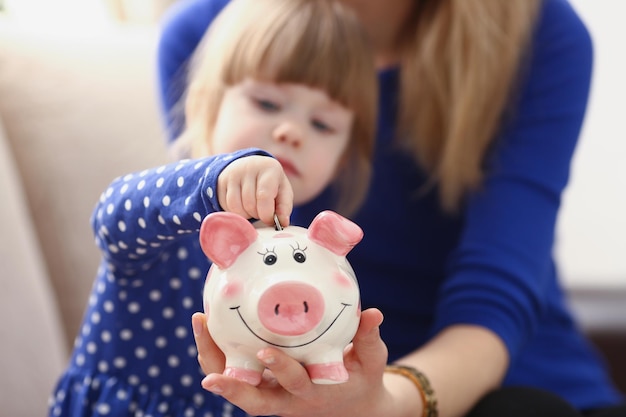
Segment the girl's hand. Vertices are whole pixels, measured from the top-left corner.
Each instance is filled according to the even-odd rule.
[[[277,160],[266,156],[259,156],[255,155],[241,158],[229,164],[218,177],[218,200],[222,208],[226,211],[235,213],[247,218],[255,218],[270,226],[274,226],[274,212],[278,216],[278,220],[283,227],[289,225],[289,217],[292,211],[294,194],[291,185],[280,164]]]
[[[331,385],[319,385],[312,383],[304,367],[285,353],[273,348],[267,348],[259,351],[257,356],[267,367],[261,383],[257,387],[221,374],[224,368],[224,357],[211,339],[206,326],[206,317],[200,313],[196,313],[193,318],[195,324],[203,329],[195,335],[198,351],[198,358],[204,372],[208,374],[202,382],[202,386],[209,391],[220,395],[252,415],[279,415],[285,417],[319,417],[375,415],[385,416],[389,415],[387,407],[393,407],[390,393],[385,389],[382,378],[387,359],[387,349],[380,337],[379,326],[382,321],[382,313],[376,309],[369,309],[362,312],[360,324],[352,344],[347,347],[344,353],[344,363],[349,373],[349,381],[343,384]]]

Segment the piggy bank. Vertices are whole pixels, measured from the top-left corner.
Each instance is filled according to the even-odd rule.
[[[356,224],[332,211],[324,211],[317,215],[308,228],[289,226],[279,230],[259,224],[254,225],[239,215],[226,212],[211,213],[203,220],[200,231],[200,243],[203,251],[213,263],[207,274],[203,295],[204,309],[208,317],[207,326],[212,337],[226,357],[225,374],[255,385],[260,383],[264,366],[255,356],[260,349],[271,346],[282,350],[305,366],[312,381],[319,384],[333,384],[347,381],[348,375],[343,363],[343,351],[355,334],[361,314],[359,289],[354,271],[344,256],[362,239],[363,231]]]

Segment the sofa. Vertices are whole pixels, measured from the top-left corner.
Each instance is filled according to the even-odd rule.
[[[79,37],[71,31],[25,28],[3,18],[0,22],[0,194],[0,300],[2,353],[0,357],[0,417],[32,417],[46,415],[47,401],[55,381],[65,365],[84,310],[100,256],[94,244],[89,219],[98,196],[114,178],[120,175],[160,164],[168,160],[157,104],[154,64],[156,32],[154,27],[114,25],[105,30],[84,31]]]
[[[45,415],[48,397],[57,378],[65,365],[86,304],[99,259],[89,223],[92,208],[101,193],[116,176],[164,163],[169,160],[157,104],[154,59],[157,33],[154,26],[112,25],[104,30],[75,32],[56,27],[50,30],[21,27],[3,19],[0,23],[0,238],[0,339],[3,345],[0,360],[0,417],[32,417]],[[594,320],[586,322],[599,347],[607,353],[614,377],[626,388],[626,316],[605,327],[607,317],[615,319],[615,309],[623,308],[624,296],[613,299],[615,307],[609,311],[598,310],[597,306],[609,306],[605,292],[574,292],[575,306]]]

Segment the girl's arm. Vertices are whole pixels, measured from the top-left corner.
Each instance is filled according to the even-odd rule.
[[[107,260],[130,275],[139,268],[149,267],[168,246],[189,235],[197,235],[203,218],[209,213],[223,210],[219,200],[218,180],[233,161],[244,160],[254,164],[254,169],[264,171],[269,163],[277,166],[272,177],[276,184],[284,185],[286,180],[278,162],[265,152],[257,149],[247,149],[233,153],[192,160],[185,160],[116,178],[101,196],[94,210],[91,221],[97,244]],[[271,206],[264,211],[274,211],[274,200],[289,199],[289,187],[286,197],[277,193],[285,193],[276,186],[272,193],[268,193]],[[250,179],[244,176],[238,177],[239,169],[230,169],[225,175],[239,179],[232,183],[236,185]],[[256,212],[249,214],[236,206],[232,211],[253,218]],[[283,216],[288,218],[292,206],[286,201]],[[256,155],[262,156],[260,164],[251,158]],[[258,205],[254,202],[249,205],[255,209]],[[267,222],[271,214],[264,213]],[[246,165],[238,165],[245,171]],[[259,186],[256,182],[251,189]],[[254,199],[254,194],[246,198]],[[263,202],[266,208],[269,202]],[[234,193],[241,192],[235,188]]]

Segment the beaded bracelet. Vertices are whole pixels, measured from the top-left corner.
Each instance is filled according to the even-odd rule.
[[[386,365],[385,372],[402,375],[412,381],[419,391],[423,404],[423,410],[422,417],[438,417],[437,400],[434,391],[427,377],[423,373],[412,367],[403,365]]]

